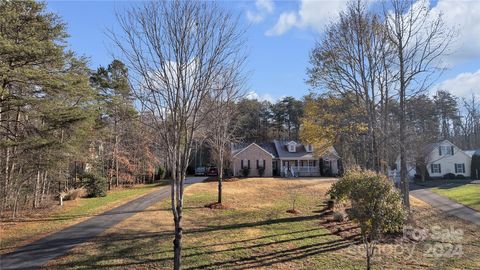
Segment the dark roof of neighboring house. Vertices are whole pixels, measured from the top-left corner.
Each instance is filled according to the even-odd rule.
[[[472,150],[468,150],[464,151],[466,154],[472,157],[475,155],[476,156],[480,156],[480,149],[470,149]]]
[[[271,154],[276,158],[278,158],[278,154],[275,147],[274,143],[268,142],[261,142],[259,143],[255,142],[255,144],[256,144]],[[232,154],[234,155],[236,154],[247,147],[253,143],[237,143],[232,145]]]

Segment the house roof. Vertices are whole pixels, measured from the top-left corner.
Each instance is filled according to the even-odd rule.
[[[278,158],[278,154],[273,143],[267,142],[262,142],[260,143],[237,143],[232,145],[232,155],[234,156],[241,152],[253,144],[258,146],[268,153],[272,155],[274,158]]]
[[[237,143],[232,145],[232,155],[235,156],[246,149],[252,145],[257,145],[265,151],[272,155],[275,158],[281,158],[304,159],[316,159],[317,157],[311,152],[307,152],[307,151],[304,145],[298,142],[290,140],[273,140],[273,142],[246,143]],[[333,146],[328,149],[326,154],[323,156],[333,156],[339,158],[339,156]],[[296,152],[288,152],[288,144],[291,144],[292,142],[296,144]]]
[[[474,149],[472,150],[466,150],[464,151],[468,156],[473,157],[475,155],[476,155],[480,156],[480,149]]]
[[[298,142],[293,141],[289,140],[288,141],[284,140],[274,140],[274,144],[279,158],[296,158],[311,159],[316,158],[314,154],[315,153],[309,152],[307,151],[304,145]],[[336,157],[339,157],[337,152],[336,151],[332,145],[327,151],[328,155],[327,153],[325,156],[332,155]],[[292,142],[296,142],[296,152],[289,152],[288,150],[288,146],[286,146]]]

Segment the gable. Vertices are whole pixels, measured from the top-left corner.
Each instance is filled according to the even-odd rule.
[[[252,151],[252,149],[256,149],[260,150],[267,155],[271,156],[273,158],[275,157],[269,152],[257,144],[255,143],[251,143],[251,144],[241,150],[232,156],[235,157],[242,153],[246,153],[248,151]]]

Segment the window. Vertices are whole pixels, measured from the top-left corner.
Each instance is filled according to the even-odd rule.
[[[455,164],[455,173],[465,173],[465,164],[463,163],[459,164]]]
[[[289,152],[296,152],[296,146],[293,144],[289,144],[288,146]]]
[[[453,155],[454,149],[454,147],[452,146],[439,146],[439,154],[440,156],[445,155]]]
[[[309,152],[313,152],[313,146],[311,144],[307,144],[309,145],[306,145],[306,151]]]
[[[439,164],[431,164],[431,173],[441,173],[441,165]]]
[[[308,163],[309,163],[308,166],[313,167],[315,167],[316,163],[316,161],[314,160],[309,160]]]

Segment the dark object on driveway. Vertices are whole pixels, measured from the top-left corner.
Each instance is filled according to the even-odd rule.
[[[212,166],[213,167],[209,167],[206,174],[208,176],[218,176],[218,170],[217,168]]]
[[[207,175],[207,168],[205,167],[197,167],[195,170],[195,175],[198,176],[203,176]]]

